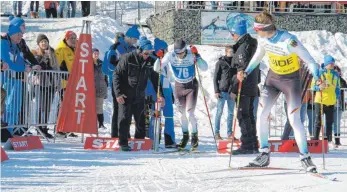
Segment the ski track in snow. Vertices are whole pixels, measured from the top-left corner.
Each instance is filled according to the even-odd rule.
[[[347,146],[343,147],[326,155],[326,164],[327,170],[322,170],[321,154],[314,154],[313,159],[319,170],[331,177],[336,177],[340,182],[332,182],[327,180],[316,178],[294,170],[285,170],[272,171],[268,170],[248,171],[240,171],[228,170],[229,155],[215,154],[215,146],[202,95],[200,91],[196,113],[199,127],[200,151],[206,151],[210,153],[180,155],[175,153],[171,154],[153,154],[149,152],[132,152],[90,151],[84,150],[79,138],[58,139],[56,144],[43,141],[45,149],[21,152],[6,151],[11,160],[1,163],[1,191],[36,192],[95,191],[99,192],[108,191],[220,191],[249,191],[253,192],[262,191],[321,191],[325,192],[332,189],[337,192],[343,190],[347,181]],[[322,62],[324,54],[332,54],[336,59],[338,64],[346,72],[347,54],[347,35],[342,33],[333,34],[326,31],[312,31],[308,32],[294,32],[318,62]],[[65,30],[72,30],[80,34],[83,18],[76,18],[72,19],[54,19],[26,20],[27,32],[24,37],[31,49],[37,48],[36,39],[38,33],[44,33],[48,36],[51,46],[55,47],[63,37]],[[101,60],[113,41],[115,31],[125,31],[128,26],[122,26],[111,18],[101,16],[89,17],[92,23],[93,46],[99,48],[101,55]],[[209,70],[201,73],[201,78],[213,124],[217,101],[214,95],[213,82],[214,64],[224,52],[224,48],[208,46],[197,46],[202,56],[209,64]],[[298,154],[281,154],[273,153],[271,159],[273,167],[300,168]],[[104,105],[106,130],[100,130],[100,136],[109,137],[112,109],[112,97],[110,94]],[[233,167],[245,165],[255,157],[254,155],[232,157],[232,163]],[[226,108],[221,123],[221,136],[226,137]],[[1,31],[6,33],[8,25],[7,18],[1,18]],[[176,126],[176,143],[182,136],[180,128]],[[144,29],[150,40],[154,38],[150,33],[148,29]],[[175,122],[181,117],[175,108]],[[347,139],[343,139],[342,143],[347,145]],[[239,127],[235,136],[239,137]],[[130,133],[134,133],[133,126]]]

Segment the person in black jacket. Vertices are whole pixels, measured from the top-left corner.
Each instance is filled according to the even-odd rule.
[[[145,91],[147,84],[147,80],[150,79],[154,87],[158,87],[158,81],[159,77],[158,73],[154,72],[153,67],[156,60],[149,55],[153,52],[153,47],[150,41],[143,37],[139,41],[140,46],[136,52],[127,53],[121,56],[113,76],[114,90],[116,95],[119,108],[118,109],[119,144],[122,151],[129,151],[131,150],[128,144],[128,136],[132,115],[134,115],[135,122],[137,126],[135,134],[136,139],[145,139],[145,122],[144,109]],[[160,96],[157,101],[164,105],[165,101],[163,97],[163,93],[160,85]]]
[[[234,108],[235,102],[228,93],[229,88],[231,84],[232,77],[237,74],[237,69],[232,67],[233,49],[232,46],[225,46],[225,56],[221,57],[216,64],[214,76],[214,83],[215,95],[218,100],[217,105],[217,109],[215,119],[215,134],[216,140],[221,140],[220,131],[220,122],[224,106],[226,100],[228,107],[227,128],[227,133],[228,139],[232,139],[232,125]]]
[[[242,85],[238,110],[238,119],[241,130],[241,143],[242,143],[240,148],[231,152],[235,155],[240,154],[250,154],[258,152],[258,144],[256,134],[256,123],[255,118],[253,112],[254,107],[253,104],[255,97],[257,97],[259,93],[258,87],[260,71],[259,73],[259,65],[252,73],[248,75],[247,79],[242,82]],[[235,53],[232,60],[232,66],[238,70],[236,71],[241,71],[245,69],[248,65],[257,48],[257,40],[251,37],[247,32],[247,25],[245,20],[241,20],[232,27],[231,32],[233,39],[237,41],[233,48]],[[238,88],[239,82],[236,75],[234,75],[232,81],[231,90],[230,90],[232,97],[235,98],[238,93]]]

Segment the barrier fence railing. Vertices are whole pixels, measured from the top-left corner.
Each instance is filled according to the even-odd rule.
[[[282,94],[272,109],[271,114],[269,118],[270,130],[270,137],[282,138],[283,136],[285,124],[287,123],[287,117],[285,112],[284,103],[284,95]],[[334,122],[332,128],[332,135],[338,134],[336,137],[347,138],[347,114],[343,112],[346,110],[347,102],[346,97],[345,101],[341,102],[339,99],[334,108]],[[309,102],[301,107],[307,107],[303,114],[304,114],[304,124],[307,135],[308,138],[312,138],[316,130],[315,128],[316,110],[321,110],[314,107],[314,92],[311,90],[307,90],[311,92],[311,96]],[[324,124],[324,132],[326,137],[327,124],[326,126],[326,119],[325,115],[323,120]],[[340,88],[346,96],[347,94],[347,88]],[[288,137],[293,138],[293,133]],[[341,117],[341,120],[335,119],[339,117]]]
[[[55,127],[59,109],[60,108],[60,104],[63,98],[64,90],[68,76],[68,72],[54,71],[32,71],[28,73],[20,72],[14,72],[10,70],[7,70],[1,73],[2,83],[2,88],[6,89],[5,110],[3,117],[4,122],[8,123],[8,126],[1,128],[13,128],[13,133],[24,134],[24,135],[28,134],[31,130],[35,130],[41,134],[49,126]]]

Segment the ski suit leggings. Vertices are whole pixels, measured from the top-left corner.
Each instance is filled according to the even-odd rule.
[[[266,79],[263,87],[261,91],[261,95],[259,103],[259,107],[257,121],[257,130],[260,144],[260,148],[269,147],[268,141],[269,129],[269,125],[268,118],[270,114],[272,108],[281,92],[284,94],[287,102],[287,109],[289,122],[294,130],[294,135],[301,154],[305,154],[308,153],[305,128],[300,118],[301,95],[300,80],[299,72],[295,72],[291,74],[285,75],[278,75],[270,70]]]
[[[180,83],[176,82],[175,85],[175,91],[176,99],[177,99],[179,103],[178,107],[181,114],[182,133],[183,132],[187,132],[189,131],[188,127],[189,121],[190,121],[192,128],[192,133],[196,133],[198,132],[197,127],[197,121],[194,113],[197,101],[198,91],[199,85],[196,79],[195,79],[190,82],[186,83]]]

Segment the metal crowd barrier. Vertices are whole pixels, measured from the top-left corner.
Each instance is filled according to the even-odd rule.
[[[287,119],[284,106],[284,96],[282,93],[273,107],[269,119],[270,129],[269,136],[272,137],[278,138],[282,137]],[[333,131],[332,135],[336,134],[340,134],[340,138],[347,138],[347,115],[344,111],[346,110],[347,102],[347,88],[340,88],[346,96],[344,102],[340,104],[340,99],[335,106],[336,115],[341,115],[341,121],[336,121],[337,125],[335,125],[341,129],[335,129],[333,124]],[[305,114],[305,119],[304,124],[307,135],[308,138],[312,138],[315,132],[315,114],[316,110],[320,110],[320,108],[318,109],[308,107],[308,108]],[[311,98],[308,105],[314,106],[314,92],[311,90],[307,90],[311,92]],[[326,125],[324,125],[324,133],[326,137]],[[291,133],[290,138],[293,138],[293,135]],[[309,123],[311,118],[313,120]],[[324,118],[322,122],[325,122]],[[337,111],[336,109],[341,109]]]
[[[13,133],[24,134],[24,135],[28,134],[31,130],[35,130],[42,135],[42,129],[46,129],[49,126],[55,128],[56,123],[61,101],[62,102],[65,85],[68,78],[68,72],[52,71],[31,71],[30,73],[16,72],[9,70],[7,70],[1,73],[2,83],[2,87],[6,90],[5,109],[3,120],[4,122],[8,123],[8,126],[2,128],[13,128]]]

